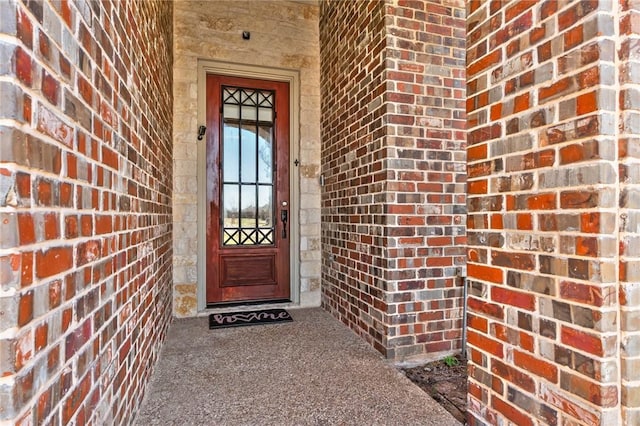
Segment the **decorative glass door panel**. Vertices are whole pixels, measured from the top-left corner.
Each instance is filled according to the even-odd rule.
[[[221,203],[224,207],[224,219],[222,223],[223,246],[274,245],[274,211],[273,200],[274,196],[273,163],[273,113],[275,93],[271,91],[222,86],[223,160],[221,165],[223,178],[223,190],[221,196]]]
[[[289,196],[288,175],[288,84],[284,83],[219,76],[207,76],[207,127],[213,130],[207,141],[207,170],[208,224],[207,303],[215,303],[233,300],[258,300],[288,296],[288,200]]]

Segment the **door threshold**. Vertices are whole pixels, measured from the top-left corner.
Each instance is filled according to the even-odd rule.
[[[227,303],[215,304],[208,304],[206,308],[198,313],[198,316],[208,315],[212,313],[227,312],[240,312],[263,309],[284,308],[289,309],[299,307],[299,305],[294,303],[288,299],[278,299],[280,300],[258,301],[251,301]]]
[[[273,300],[259,300],[249,301],[227,302],[211,303],[207,304],[207,309],[211,309],[233,307],[243,306],[247,305],[247,306],[272,304],[285,303],[291,303],[291,299],[277,299]]]

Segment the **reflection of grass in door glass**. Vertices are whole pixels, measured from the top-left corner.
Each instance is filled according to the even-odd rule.
[[[234,238],[229,238],[223,243],[226,245],[238,245],[238,241]]]
[[[226,231],[224,234],[224,246],[236,246],[240,244],[240,240],[245,238],[241,232],[234,232],[238,227],[247,230],[254,230],[256,227],[256,220],[251,218],[244,218],[240,219],[236,218],[226,217],[224,220],[224,228]],[[272,229],[267,220],[258,219],[258,228],[265,229]],[[256,242],[252,242],[250,237],[249,241],[245,241],[244,245],[254,245]],[[269,239],[261,243],[263,244],[273,244],[273,240]],[[254,237],[258,237],[257,233]]]
[[[238,230],[237,225],[225,227],[223,239],[223,245],[228,246],[236,246],[241,245],[245,246],[260,245],[269,245],[273,244],[273,228],[269,227],[266,223],[261,222],[258,231],[253,226],[249,227],[243,227],[241,232]],[[237,219],[233,219],[232,222],[237,222]],[[243,243],[240,242],[242,239]]]
[[[224,228],[235,228],[239,227],[244,228],[255,228],[255,219],[249,218],[241,218],[242,223],[239,225],[239,218],[224,218]],[[263,228],[270,228],[267,220],[258,219],[258,227]]]

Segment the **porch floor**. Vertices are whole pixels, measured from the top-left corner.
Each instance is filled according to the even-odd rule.
[[[280,324],[209,330],[207,317],[174,320],[171,326],[136,422],[139,426],[156,425],[434,425],[442,426],[460,425],[455,418],[392,366],[350,330],[319,308],[289,310],[295,322]]]

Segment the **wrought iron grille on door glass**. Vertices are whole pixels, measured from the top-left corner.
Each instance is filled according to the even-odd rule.
[[[222,144],[222,176],[223,182],[221,198],[223,209],[222,221],[223,245],[228,246],[274,245],[274,170],[274,103],[275,95],[273,91],[224,86],[222,90],[223,139]]]

